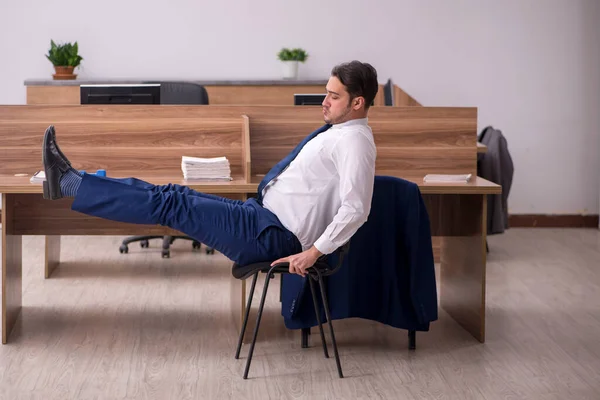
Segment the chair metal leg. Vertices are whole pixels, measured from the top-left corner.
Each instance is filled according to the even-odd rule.
[[[261,320],[269,284],[271,279],[273,267],[269,271],[267,274],[264,285],[263,292],[259,308],[254,332],[253,339],[251,343],[246,365],[244,374],[243,378],[247,379],[248,374],[256,341],[259,329],[260,322]]]
[[[409,350],[415,350],[416,346],[416,331],[412,330],[411,329],[408,333],[409,341]]]
[[[280,274],[280,285],[279,296],[279,300],[280,304],[282,302],[283,288],[283,274]]]
[[[327,298],[324,285],[323,278],[320,271],[316,268],[323,303],[326,316],[330,330],[330,333],[333,345],[334,353],[336,361],[339,377],[343,379],[343,375],[339,356],[334,332],[333,323],[331,317]]]
[[[302,328],[301,331],[301,348],[308,348],[309,346],[308,344],[309,340],[309,336],[311,333],[311,329],[309,328]]]
[[[320,316],[316,293],[314,286],[313,279],[309,274],[308,279],[313,301],[316,317],[319,327],[325,358],[329,358],[324,332]]]
[[[164,236],[163,239],[161,254],[163,258],[169,258],[170,256],[170,246],[172,242],[171,237],[172,236]]]
[[[258,272],[254,274],[252,283],[250,291],[248,298],[247,305],[244,318],[243,323],[239,337],[238,342],[237,348],[235,356],[235,359],[239,359],[239,355],[241,350],[242,344],[246,329],[250,311],[252,301],[256,283],[258,275]]]

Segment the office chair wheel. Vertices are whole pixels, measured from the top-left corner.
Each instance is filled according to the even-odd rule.
[[[149,246],[149,241],[147,240],[141,240],[140,243],[141,248],[148,248]]]
[[[167,249],[163,249],[161,253],[163,259],[164,258],[170,258],[170,251]]]
[[[197,241],[193,241],[192,244],[192,248],[195,249],[199,249],[201,248],[201,244]]]
[[[124,254],[128,253],[128,246],[126,245],[122,245],[119,247],[119,251],[121,254],[126,253]]]
[[[206,250],[206,254],[214,254],[215,251],[214,248],[211,248],[207,247]]]

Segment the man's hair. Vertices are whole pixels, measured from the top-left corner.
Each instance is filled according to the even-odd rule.
[[[365,97],[365,110],[370,107],[377,93],[379,88],[376,69],[370,64],[355,60],[353,61],[339,64],[334,67],[331,72],[331,76],[336,76],[346,88],[350,96],[351,100],[359,96]]]

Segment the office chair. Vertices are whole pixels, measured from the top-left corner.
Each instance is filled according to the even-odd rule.
[[[384,93],[384,105],[387,106],[393,106],[394,104],[393,91],[393,84],[391,78],[386,82],[383,89]]]
[[[488,147],[487,153],[477,153],[477,175],[487,180],[501,185],[502,189],[502,194],[487,195],[487,235],[501,234],[509,228],[508,199],[513,180],[514,170],[513,162],[508,147],[507,141],[501,130],[488,125],[480,133],[477,138],[478,142],[482,143]],[[486,250],[489,254],[489,247],[486,239]]]
[[[235,263],[232,268],[232,275],[237,279],[243,280],[253,275],[253,280],[249,294],[242,327],[238,340],[235,358],[239,359],[240,353],[249,315],[258,274],[262,272],[266,274],[264,285],[253,336],[249,351],[243,378],[247,379],[260,324],[270,280],[274,278],[274,274],[284,274],[289,273],[289,263],[279,263],[271,267],[271,262],[261,262],[243,266]],[[337,272],[343,264],[344,258],[349,251],[350,241],[333,252],[337,255],[337,263],[332,269],[327,262],[327,255],[321,256],[313,266],[307,269],[309,283],[323,347],[325,358],[329,358],[324,332],[320,316],[320,312],[313,280],[319,284],[322,303],[329,327],[339,378],[343,377],[334,330],[324,283],[324,278]]]
[[[208,94],[205,88],[201,85],[190,82],[143,82],[146,83],[160,83],[160,104],[167,104],[194,105],[208,105],[209,101]],[[163,258],[170,258],[170,245],[177,239],[182,239],[191,240],[193,249],[200,249],[201,245],[199,242],[187,236],[156,236],[146,235],[144,236],[135,236],[129,237],[123,240],[119,250],[121,254],[128,253],[128,245],[133,242],[139,241],[142,248],[149,248],[149,239],[163,239],[162,250],[161,254]],[[206,254],[214,254],[214,249],[206,247]]]

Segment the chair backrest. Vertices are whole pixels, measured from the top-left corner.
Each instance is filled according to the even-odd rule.
[[[348,253],[350,248],[350,244],[351,240],[350,240],[344,244],[334,251],[333,255],[337,256],[337,260],[335,265],[333,268],[327,263],[327,259],[330,255],[324,255],[319,258],[315,264],[315,267],[320,269],[319,270],[323,273],[320,275],[325,276],[332,275],[340,269],[343,264],[344,260]]]
[[[393,93],[393,84],[391,79],[388,79],[387,83],[384,86],[384,105],[387,106],[394,106]]]
[[[208,94],[204,86],[190,82],[160,82],[161,86],[161,104],[199,105],[209,105],[209,99]]]

